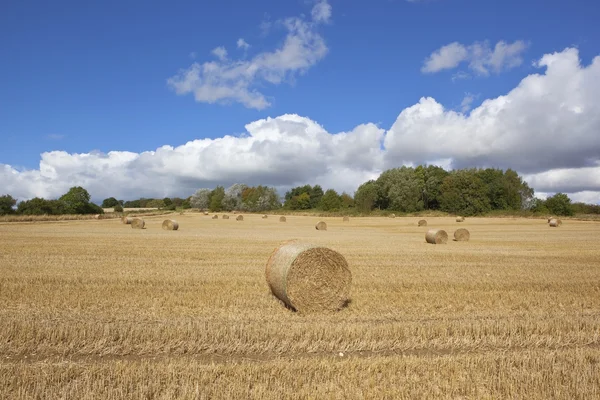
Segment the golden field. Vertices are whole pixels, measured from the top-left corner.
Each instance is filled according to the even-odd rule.
[[[146,229],[137,231],[117,220],[98,220],[25,223],[0,223],[0,399],[204,399],[357,398],[592,399],[600,396],[600,223],[566,220],[561,228],[549,228],[545,219],[471,218],[458,224],[453,217],[427,218],[428,227],[417,227],[418,218],[352,218],[344,224],[341,218],[290,216],[281,224],[276,216],[244,215],[244,221],[227,220],[191,213],[173,216],[181,225],[178,231],[161,231],[163,217],[145,217]],[[351,304],[336,313],[302,315],[291,311],[270,294],[264,275],[266,260],[279,243],[294,238],[330,247],[346,256],[353,274]],[[471,241],[432,245],[425,243],[425,232],[431,228],[445,229],[451,238],[455,229],[468,228]],[[313,227],[320,220],[327,221],[328,231],[317,231]]]

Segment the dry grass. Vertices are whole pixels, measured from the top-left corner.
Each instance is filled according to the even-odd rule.
[[[560,229],[549,229],[545,220],[470,218],[461,225],[473,234],[470,242],[450,242],[443,246],[429,246],[412,218],[355,218],[349,223],[337,218],[324,219],[337,235],[323,235],[314,229],[315,218],[289,216],[286,224],[248,214],[246,224],[225,224],[198,213],[177,218],[187,228],[176,235],[161,230],[162,217],[146,217],[146,230],[134,230],[117,220],[51,222],[42,224],[0,223],[0,399],[57,398],[419,398],[554,398],[587,399],[600,397],[600,270],[599,223],[572,220]],[[351,267],[353,281],[350,305],[336,313],[301,315],[288,310],[270,292],[264,276],[266,260],[281,241],[295,238],[332,248],[345,256]],[[429,224],[447,230],[455,228],[454,218],[429,218]]]

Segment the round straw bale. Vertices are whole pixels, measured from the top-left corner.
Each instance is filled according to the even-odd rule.
[[[552,219],[555,219],[552,217],[548,217],[547,220],[548,223],[550,223]]]
[[[560,220],[556,219],[551,219],[549,223],[549,226],[552,227],[559,227],[561,224]]]
[[[470,237],[470,233],[467,229],[461,228],[454,232],[454,240],[457,241],[469,241]]]
[[[223,214],[222,219],[229,219],[229,216],[228,215],[224,215]]]
[[[323,221],[321,221],[317,223],[315,227],[318,230],[327,230],[327,224]]]
[[[209,214],[206,210],[204,213],[205,216],[208,216]]]
[[[392,218],[396,218],[396,215],[392,213],[392,215],[391,213],[389,217]]]
[[[214,219],[218,219],[218,215],[215,215],[211,218]]]
[[[267,216],[266,214],[262,216],[262,219],[267,219],[268,218],[268,214]]]
[[[273,294],[287,305],[297,311],[302,312],[337,310],[343,307],[349,299],[352,276],[347,262],[343,255],[328,248],[305,243],[293,242],[287,242],[275,250],[269,259],[266,266],[266,280]]]
[[[139,218],[135,218],[131,221],[131,225],[133,229],[144,229],[145,223],[145,222],[143,219]]]
[[[464,222],[465,218],[461,216],[457,216],[459,217],[456,217],[456,222]]]
[[[121,218],[123,224],[131,224],[133,220],[133,218],[125,216],[123,216],[122,219]]]
[[[239,215],[236,217],[236,221],[243,221],[244,219],[243,215]]]
[[[350,221],[348,216],[344,216],[343,218],[343,222],[349,222]]]
[[[427,226],[427,221],[425,220],[419,220],[418,222],[418,226]]]
[[[444,230],[430,229],[426,234],[426,241],[427,243],[436,244],[443,244],[447,243],[448,239],[448,235],[447,234]]]
[[[236,213],[237,215],[237,211],[236,211],[231,212],[235,215]]]
[[[286,217],[284,216],[280,216],[279,221],[282,222],[286,222]]]
[[[165,230],[178,230],[179,226],[178,222],[174,220],[166,219],[168,220],[164,220],[162,224],[162,229]]]

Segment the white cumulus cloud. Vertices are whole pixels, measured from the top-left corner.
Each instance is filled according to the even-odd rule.
[[[600,90],[600,57],[595,57],[589,65],[581,65],[577,48],[544,55],[536,64],[540,69],[539,73],[527,76],[513,89],[502,96],[486,100],[467,114],[447,109],[433,98],[425,98],[401,111],[393,125],[387,131],[369,122],[345,132],[331,133],[310,118],[291,114],[247,123],[245,135],[193,140],[179,146],[163,146],[153,151],[137,153],[119,151],[72,154],[63,151],[43,152],[38,170],[19,170],[10,165],[0,164],[0,186],[5,192],[22,199],[37,196],[50,198],[59,196],[75,185],[86,187],[97,201],[111,196],[127,199],[142,197],[187,196],[199,188],[237,182],[270,185],[284,190],[292,186],[309,183],[352,193],[362,182],[377,177],[382,170],[393,167],[431,163],[449,168],[478,167],[513,168],[523,175],[540,196],[561,192],[567,193],[575,200],[600,203],[600,104],[596,97]],[[465,104],[472,102],[467,94]]]
[[[250,44],[246,42],[243,38],[239,38],[237,41],[237,47],[241,49],[247,50],[250,46]]]

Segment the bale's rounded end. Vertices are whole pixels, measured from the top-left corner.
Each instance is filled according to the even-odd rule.
[[[209,213],[205,211],[204,214],[206,216],[210,215],[209,214]]]
[[[467,229],[461,228],[454,232],[454,240],[457,241],[469,241],[470,239],[470,233]]]
[[[430,229],[426,234],[426,242],[432,244],[446,244],[448,240],[448,236],[446,232],[443,230]]]
[[[461,216],[457,216],[459,217],[456,217],[456,222],[464,222],[465,218]]]
[[[552,227],[558,227],[562,225],[562,221],[559,219],[551,219],[549,223],[549,226]]]
[[[347,304],[349,299],[352,276],[346,259],[340,253],[327,248],[295,241],[291,241],[283,244],[273,252],[267,263],[266,270],[266,279],[274,295],[290,307],[300,312],[329,311],[338,310]]]
[[[286,217],[284,216],[280,216],[279,221],[282,222],[286,222]]]
[[[168,220],[163,221],[162,225],[162,229],[165,230],[178,230],[179,226],[178,222],[174,220],[166,219]]]
[[[131,227],[134,229],[144,229],[145,225],[145,221],[143,219],[139,218],[134,218],[131,222]]]
[[[321,221],[317,223],[315,227],[317,231],[318,230],[327,230],[327,224],[323,221]]]
[[[392,218],[396,218],[396,215],[394,214],[390,214],[390,216],[388,217]]]
[[[262,216],[262,219],[267,219],[268,218],[268,214],[267,216],[266,214]]]
[[[229,216],[228,215],[224,215],[223,214],[222,219],[229,219]]]
[[[427,221],[425,220],[419,220],[418,222],[418,226],[427,226]]]
[[[244,219],[243,215],[239,215],[236,217],[236,221],[243,221]]]
[[[218,215],[215,215],[211,218],[214,219],[218,219]]]

